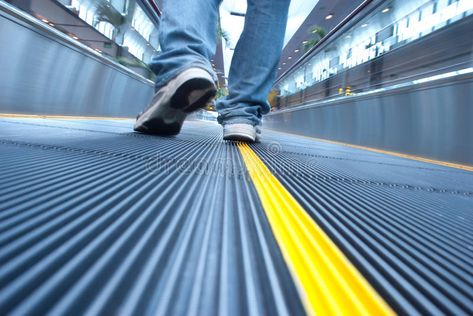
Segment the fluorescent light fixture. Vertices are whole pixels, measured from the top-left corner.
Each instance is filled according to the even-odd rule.
[[[299,49],[297,49],[293,52],[298,53],[299,51]]]
[[[289,60],[293,58],[291,57],[290,55],[288,58]]]
[[[366,23],[365,23],[360,26],[364,28],[368,26],[368,24]]]
[[[76,36],[72,36],[73,39],[78,40],[80,39]]]
[[[391,8],[387,7],[381,11],[383,12],[381,13],[386,13],[390,11],[390,9]]]
[[[44,18],[40,20],[44,21],[42,22],[49,23],[49,20],[48,20]]]
[[[473,73],[473,67],[468,68],[462,69],[457,71],[458,74],[461,75],[466,74]]]
[[[283,64],[282,62],[282,65],[286,65],[285,61]]]
[[[102,51],[101,50],[96,48],[95,51],[96,51],[100,53],[102,53]]]
[[[333,18],[335,16],[333,15],[335,14],[331,13],[329,14],[324,18],[327,20],[329,20]]]
[[[442,74],[432,76],[412,81],[415,84],[419,84],[428,82],[435,81],[460,75],[468,74],[473,73],[473,67],[469,67],[471,68],[467,68]]]

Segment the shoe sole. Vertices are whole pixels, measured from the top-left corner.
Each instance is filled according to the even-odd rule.
[[[167,136],[176,135],[180,132],[184,121],[188,113],[195,111],[206,106],[207,102],[216,96],[216,89],[214,83],[205,78],[192,78],[182,83],[171,97],[168,102],[158,102],[145,111],[142,116],[138,118],[134,130],[140,132],[150,134]]]
[[[223,137],[224,140],[231,141],[251,142],[255,142],[255,138],[249,135],[240,133],[231,133],[233,134],[228,134]]]
[[[205,106],[211,98],[212,99],[216,94],[216,90],[214,85],[205,79],[198,78],[194,78],[187,81],[180,86],[177,90],[175,94],[171,97],[170,107],[188,114]]]
[[[246,124],[234,124],[239,126],[237,127],[235,126],[230,128],[225,126],[224,127],[223,139],[226,140],[231,141],[252,142],[256,142],[257,137],[255,131],[254,127],[250,125],[246,126]]]

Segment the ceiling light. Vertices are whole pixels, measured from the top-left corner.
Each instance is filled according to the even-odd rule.
[[[351,38],[351,35],[347,35],[346,38],[349,39]]]
[[[294,52],[296,53],[300,51],[298,50],[297,48]]]
[[[283,64],[282,62],[282,65],[286,65],[285,61]]]
[[[279,67],[278,70],[281,70],[283,68]]]
[[[102,53],[102,51],[101,50],[96,48],[95,50],[100,53]]]
[[[306,44],[309,42],[306,40],[301,43]]]
[[[382,13],[386,13],[390,11],[390,8],[388,7],[384,9],[383,8]]]
[[[47,23],[49,23],[49,20],[42,18],[44,19],[40,19],[44,22]]]
[[[334,16],[335,15],[331,13],[329,14],[324,18],[327,20],[329,20],[333,18]]]
[[[53,23],[49,23],[50,26],[54,26],[54,24]]]
[[[368,24],[366,23],[360,26],[363,27],[363,28],[368,26]]]
[[[288,58],[289,60],[293,58],[291,57],[290,55]]]
[[[79,39],[77,36],[73,35],[72,34],[72,38],[76,40],[80,40]]]

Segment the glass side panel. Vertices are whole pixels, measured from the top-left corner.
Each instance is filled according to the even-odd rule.
[[[473,0],[412,0],[408,1],[402,0],[387,1],[384,5],[355,25],[348,31],[342,34],[322,51],[314,56],[286,78],[279,83],[280,96],[289,96],[330,78],[333,76],[367,62],[428,35],[435,31],[446,27],[473,14]],[[347,87],[340,87],[345,92]]]

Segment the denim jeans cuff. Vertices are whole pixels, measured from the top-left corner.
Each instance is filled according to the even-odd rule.
[[[172,72],[167,74],[166,76],[162,76],[157,79],[155,85],[155,91],[158,91],[161,87],[165,86],[168,82],[184,71],[190,68],[200,68],[208,72],[212,77],[214,81],[217,81],[218,79],[215,73],[208,62],[204,61],[194,61],[194,62],[187,64],[176,69]]]

